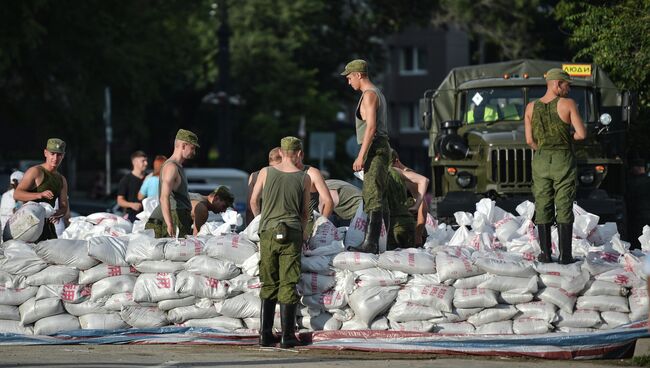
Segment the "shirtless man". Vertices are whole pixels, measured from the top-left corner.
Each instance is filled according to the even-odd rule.
[[[234,197],[228,188],[224,186],[220,186],[206,196],[195,193],[190,193],[190,198],[192,206],[193,234],[196,236],[199,232],[201,228],[207,221],[210,211],[216,214],[224,212],[227,208],[232,207],[234,201]]]

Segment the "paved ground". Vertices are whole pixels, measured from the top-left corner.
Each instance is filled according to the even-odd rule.
[[[92,346],[0,346],[0,367],[100,367],[104,368],[129,366],[136,367],[307,367],[339,367],[372,368],[385,367],[396,368],[400,367],[511,368],[552,368],[563,367],[580,368],[601,368],[626,365],[626,361],[553,361],[530,359],[466,357],[425,355],[368,353],[364,352],[298,350],[292,351],[263,351],[256,347],[198,346],[164,345],[96,345]]]

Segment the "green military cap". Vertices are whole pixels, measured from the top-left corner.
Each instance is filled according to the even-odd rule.
[[[201,147],[198,143],[198,138],[196,134],[188,130],[183,129],[179,129],[176,135],[176,139],[179,140],[189,143],[197,147]]]
[[[49,138],[46,145],[46,150],[53,153],[61,153],[61,154],[65,153],[66,143],[62,140],[58,138]]]
[[[302,150],[302,143],[300,139],[292,136],[288,136],[281,139],[281,149],[287,151],[295,151]]]
[[[344,71],[340,74],[346,76],[351,73],[355,72],[359,72],[367,74],[368,72],[367,62],[364,60],[360,59],[356,59],[351,61],[346,65]]]
[[[233,207],[234,197],[232,193],[228,187],[224,186],[220,186],[213,190],[211,194],[211,195],[215,195],[219,196],[219,198],[225,202],[228,207]]]
[[[571,78],[569,74],[567,72],[560,68],[553,68],[549,70],[548,70],[545,75],[545,79],[548,81],[555,80],[559,80],[569,82],[571,82]]]

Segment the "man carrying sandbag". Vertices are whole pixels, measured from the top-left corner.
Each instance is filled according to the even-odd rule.
[[[302,144],[297,137],[286,137],[281,140],[281,150],[282,162],[276,166],[263,168],[260,172],[252,193],[250,206],[255,217],[260,213],[259,198],[264,198],[259,231],[260,237],[260,260],[259,271],[262,284],[260,295],[262,300],[260,322],[260,346],[272,346],[276,343],[272,332],[276,303],[280,301],[282,334],[281,347],[288,348],[302,344],[295,338],[296,309],[299,297],[296,291],[296,285],[300,281],[302,244],[308,237],[307,227],[311,182],[309,175],[297,167]]]
[[[160,204],[152,212],[145,228],[154,230],[156,238],[169,237],[183,237],[192,234],[191,202],[189,197],[187,177],[184,172],[183,165],[186,161],[194,157],[198,143],[198,138],[195,133],[184,129],[179,129],[174,142],[174,151],[170,158],[163,164],[160,175]],[[175,232],[178,227],[178,234]]]
[[[209,212],[211,211],[216,214],[224,212],[233,205],[234,197],[228,187],[224,186],[220,186],[206,196],[196,193],[189,193],[192,207],[191,213],[193,222],[193,235],[197,236],[201,228],[207,221],[209,216]]]
[[[14,193],[14,200],[25,202],[31,201],[38,202],[45,202],[54,207],[58,198],[59,203],[59,207],[54,213],[46,222],[40,237],[38,238],[37,242],[44,240],[57,238],[55,225],[68,211],[68,188],[66,178],[57,171],[64,158],[65,154],[66,143],[62,140],[58,138],[49,138],[44,151],[45,163],[31,167],[26,171],[22,180],[18,185]]]

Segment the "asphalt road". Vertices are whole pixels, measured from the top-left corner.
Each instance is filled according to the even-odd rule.
[[[611,360],[605,361],[561,361],[492,357],[474,357],[438,356],[427,354],[393,354],[339,351],[289,350],[262,350],[258,347],[179,345],[109,345],[75,346],[0,346],[0,367],[103,367],[220,367],[340,367],[371,368],[384,367],[397,368],[401,367],[510,368],[551,368],[564,367],[581,368],[601,368],[626,365],[626,361]]]

